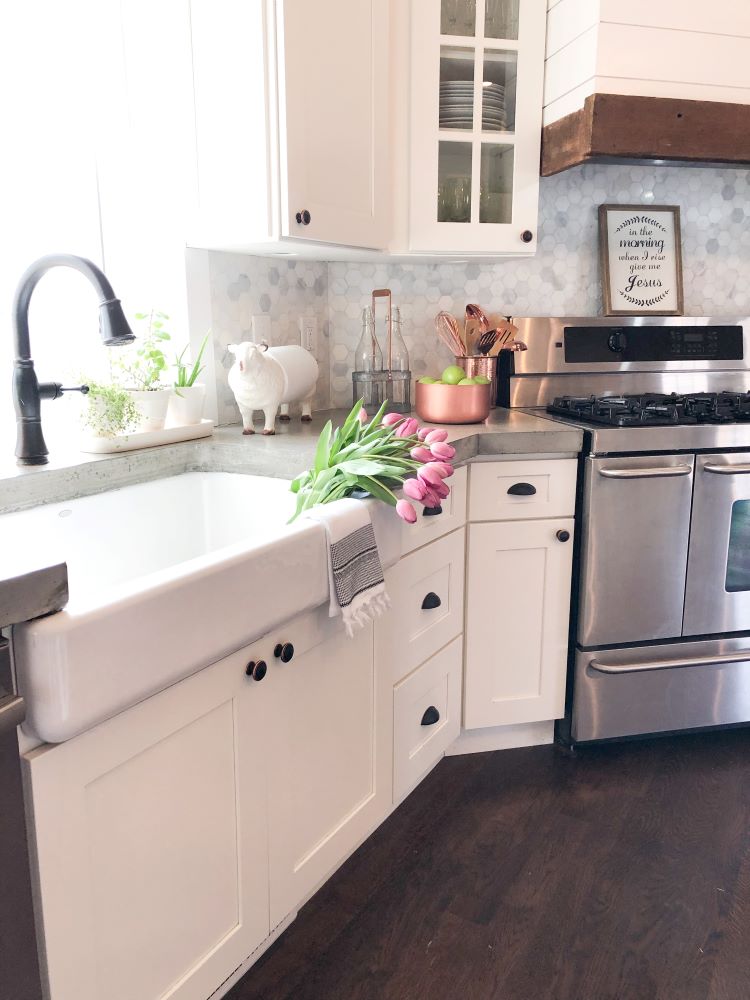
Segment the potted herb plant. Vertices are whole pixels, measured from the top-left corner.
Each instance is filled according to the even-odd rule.
[[[82,417],[83,428],[94,437],[112,438],[133,432],[139,427],[140,413],[130,393],[116,385],[109,383],[101,383],[92,379],[84,379],[89,388],[85,401]]]
[[[119,373],[117,380],[130,396],[139,414],[138,429],[143,431],[158,430],[164,427],[171,392],[171,388],[163,386],[161,379],[169,365],[162,346],[172,338],[165,328],[165,323],[169,318],[165,313],[153,309],[148,313],[135,313],[135,319],[144,331],[130,348],[120,348],[111,355],[113,369]]]
[[[206,390],[205,385],[196,381],[206,366],[200,364],[209,338],[207,333],[201,344],[195,361],[191,364],[184,359],[188,349],[187,345],[175,359],[173,367],[176,371],[172,394],[169,401],[168,422],[174,426],[194,425],[201,423]]]

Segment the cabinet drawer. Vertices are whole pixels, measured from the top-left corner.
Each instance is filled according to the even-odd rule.
[[[575,459],[546,459],[503,462],[476,463],[471,466],[470,483],[469,516],[470,521],[487,521],[514,520],[573,516],[575,511],[577,464]]]
[[[449,497],[441,503],[441,514],[425,516],[419,504],[418,520],[414,525],[401,524],[401,551],[405,554],[441,537],[464,525],[466,520],[466,508],[468,475],[466,466],[456,470],[454,474],[448,481],[451,491]]]
[[[462,638],[459,637],[394,688],[394,772],[393,801],[398,802],[408,793],[442,756],[445,750],[458,736],[460,727]]]
[[[386,573],[386,583],[391,602],[391,610],[378,620],[376,628],[376,654],[378,661],[391,663],[393,683],[398,682],[463,631],[465,528],[460,529],[405,557]]]

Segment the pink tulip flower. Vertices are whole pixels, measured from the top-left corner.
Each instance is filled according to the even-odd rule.
[[[456,451],[454,447],[444,442],[430,442],[429,445],[431,451],[434,457],[442,460],[449,461],[455,457]]]
[[[368,420],[368,415],[365,409],[361,408],[358,415],[359,422],[364,425]]]
[[[423,427],[418,430],[417,436],[420,441],[424,441],[428,434],[432,433],[432,428],[428,427]]]
[[[415,460],[423,463],[427,463],[433,460],[433,455],[430,449],[423,446],[417,446],[412,448],[410,452],[411,457]]]
[[[431,463],[441,476],[442,479],[450,478],[454,473],[454,468],[450,463],[441,461]]]
[[[436,493],[439,498],[444,499],[450,494],[450,489],[445,483],[441,481],[441,482],[432,486],[431,490]]]
[[[438,467],[439,463],[430,462],[422,466],[417,472],[418,477],[428,484],[429,486],[433,487],[438,483],[442,483],[443,477],[442,473],[443,469]]]
[[[425,507],[436,507],[440,506],[441,497],[431,489],[428,489],[421,501]]]
[[[408,500],[400,499],[396,505],[396,513],[406,522],[412,524],[416,522],[417,516],[415,508]]]
[[[403,438],[413,436],[416,432],[418,428],[418,423],[416,419],[412,418],[406,418],[402,424],[396,429],[396,437]]]
[[[401,422],[404,418],[400,414],[394,413],[389,412],[384,415],[382,419],[382,425],[386,427],[390,427],[395,425]]]
[[[428,491],[428,487],[419,478],[412,478],[405,481],[403,485],[403,491],[407,497],[414,500],[421,501]]]
[[[439,428],[430,430],[428,434],[425,436],[425,440],[429,445],[446,441],[448,437],[448,431]]]

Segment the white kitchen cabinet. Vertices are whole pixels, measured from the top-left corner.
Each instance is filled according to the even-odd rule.
[[[466,730],[556,719],[564,714],[574,521],[572,517],[474,524],[468,527],[468,555],[465,649],[464,725]]]
[[[372,625],[355,633],[352,639],[346,637],[340,618],[329,619],[327,606],[278,631],[278,643],[291,643],[295,652],[287,664],[275,657],[269,667],[272,722],[263,754],[269,782],[270,901],[272,927],[297,908],[386,817],[391,805],[392,731],[391,699],[392,685],[389,673],[375,664]]]
[[[237,969],[269,932],[265,730],[268,722],[268,691],[245,675],[250,651],[240,651],[65,744],[34,750],[25,757],[25,776],[31,797],[49,997],[53,1000],[203,1000]]]
[[[529,254],[536,251],[546,12],[546,0],[411,0],[410,101],[410,196],[409,251],[418,253]]]
[[[288,253],[311,243],[380,249],[385,247],[390,220],[390,194],[388,170],[388,4],[382,0],[231,0],[190,0],[198,183],[200,209],[188,241],[192,246]]]

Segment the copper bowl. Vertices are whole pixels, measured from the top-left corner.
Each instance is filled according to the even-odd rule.
[[[415,407],[418,416],[425,422],[439,424],[457,424],[480,423],[488,418],[491,405],[491,385],[465,385],[427,384],[416,382]]]

